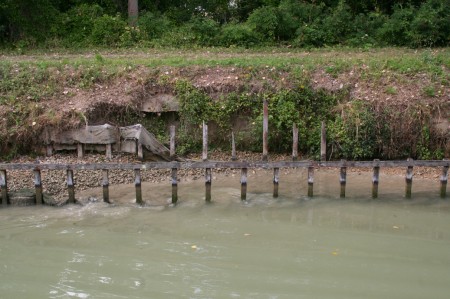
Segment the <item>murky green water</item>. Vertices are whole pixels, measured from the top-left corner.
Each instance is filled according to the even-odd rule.
[[[140,208],[125,203],[134,199],[133,186],[123,186],[111,190],[112,199],[122,204],[110,205],[95,203],[84,206],[73,205],[60,208],[42,207],[0,209],[0,298],[409,298],[448,298],[450,293],[450,204],[438,198],[438,183],[414,182],[412,201],[401,198],[404,190],[402,178],[384,178],[380,185],[380,200],[370,200],[370,178],[350,173],[346,200],[337,198],[339,186],[334,175],[330,177],[325,173],[317,176],[314,200],[305,199],[304,173],[300,173],[301,180],[281,176],[279,199],[272,199],[270,175],[249,175],[249,203],[240,203],[239,177],[219,178],[213,182],[213,204],[204,204],[204,189],[201,181],[180,184],[180,204],[174,208],[157,206],[170,198],[170,186],[144,185],[144,198],[153,203],[152,207]],[[99,189],[81,195],[101,194]]]

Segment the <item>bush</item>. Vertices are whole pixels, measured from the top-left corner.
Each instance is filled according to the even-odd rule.
[[[103,15],[103,10],[100,6],[95,4],[93,5],[82,4],[71,9],[63,15],[63,27],[61,36],[66,44],[70,46],[76,45],[75,46],[87,44],[93,28],[94,26],[95,20]]]
[[[148,40],[156,39],[161,38],[164,33],[167,32],[173,28],[172,24],[167,17],[164,16],[157,13],[150,12],[146,12],[141,15],[138,20],[138,25],[141,31],[144,38]]]
[[[410,26],[411,45],[417,47],[447,46],[450,41],[450,2],[443,0],[429,0],[422,4]]]
[[[94,21],[92,32],[90,38],[91,42],[95,45],[108,46],[115,46],[119,45],[121,41],[121,37],[125,30],[127,23],[118,17],[119,16],[114,17],[107,15],[103,15],[102,17],[98,18]]]
[[[195,36],[195,44],[202,46],[210,46],[214,44],[216,36],[219,34],[220,28],[218,23],[210,18],[204,17],[197,17],[192,18],[187,25],[194,34]]]
[[[276,34],[279,23],[278,14],[277,9],[273,7],[264,6],[254,10],[250,15],[246,22],[247,25],[256,33],[262,36],[265,40],[269,41],[273,41],[277,38]]]
[[[378,36],[381,41],[386,44],[391,45],[405,46],[410,44],[410,35],[409,37],[411,23],[416,13],[416,9],[411,6],[404,8],[400,6],[397,6],[394,8],[394,12],[390,17],[378,31]]]
[[[222,46],[240,46],[248,48],[257,45],[259,41],[259,36],[252,31],[246,24],[236,23],[230,23],[222,26],[220,34],[218,39],[218,43]]]

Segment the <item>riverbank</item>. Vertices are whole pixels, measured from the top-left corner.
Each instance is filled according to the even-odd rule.
[[[33,158],[25,156],[14,159],[10,163],[35,163],[35,162],[51,164],[71,164],[106,163],[110,162],[119,163],[141,163],[134,156],[114,154],[111,160],[106,160],[104,155],[94,154],[86,154],[81,160],[74,154],[58,154],[51,157],[39,157]],[[54,199],[55,204],[62,204],[68,199],[65,170],[42,170],[42,177],[43,191]],[[81,170],[74,173],[75,187],[75,192],[100,187],[102,179],[102,171],[93,171]],[[32,171],[8,171],[8,183],[9,191],[17,191],[25,188],[30,189],[34,188],[34,177]],[[141,171],[142,183],[146,182],[169,185],[171,181],[171,170],[159,169]],[[134,172],[130,170],[110,170],[109,175],[109,185],[134,184]],[[438,168],[424,167],[414,167],[414,179],[434,181],[438,182],[442,170]],[[204,169],[179,169],[178,174],[178,180],[182,183],[188,181],[204,179]],[[237,183],[240,173],[240,169],[218,169],[213,172],[213,181],[222,176],[236,176]],[[390,176],[403,177],[407,171],[402,168],[381,168],[380,172],[382,176]],[[261,153],[245,152],[237,152],[238,159],[242,161],[261,161]],[[231,161],[231,155],[225,152],[216,151],[209,153],[209,160],[216,161]],[[349,168],[348,172],[367,176],[370,181],[372,169],[368,168]],[[268,156],[270,161],[290,161],[290,155],[273,154]],[[334,168],[320,168],[316,171],[335,173],[337,181],[339,170]],[[201,154],[190,154],[185,159],[196,161],[201,161]],[[289,175],[294,169],[282,169],[282,175]],[[263,171],[257,169],[253,172]]]

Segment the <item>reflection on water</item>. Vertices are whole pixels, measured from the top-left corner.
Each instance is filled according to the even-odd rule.
[[[168,208],[166,202],[170,197],[170,186],[145,185],[143,191],[150,206],[142,208],[126,203],[134,200],[133,187],[126,186],[111,190],[112,199],[121,204],[109,205],[99,202],[81,206],[72,205],[60,208],[36,207],[0,209],[0,298],[447,298],[450,291],[450,206],[448,201],[439,199],[437,191],[427,183],[414,182],[412,201],[403,199],[403,178],[391,178],[380,184],[380,200],[370,200],[370,183],[356,173],[350,174],[346,199],[339,199],[339,185],[335,175],[317,175],[314,200],[306,198],[303,177],[281,177],[279,199],[272,198],[271,174],[249,176],[248,202],[240,202],[239,177],[217,178],[213,182],[213,204],[204,204],[203,182],[197,181],[179,184],[180,205]],[[102,190],[93,190],[79,196],[93,196]]]

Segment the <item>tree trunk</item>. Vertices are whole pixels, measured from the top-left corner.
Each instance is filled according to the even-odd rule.
[[[128,0],[128,21],[130,26],[135,27],[137,23],[138,17],[138,0]]]

